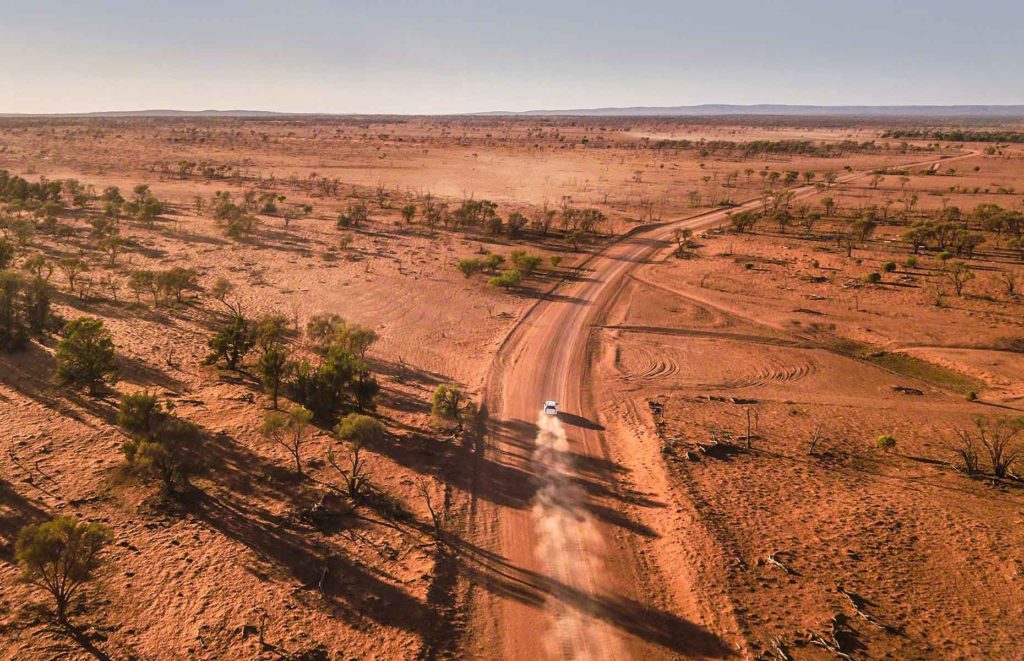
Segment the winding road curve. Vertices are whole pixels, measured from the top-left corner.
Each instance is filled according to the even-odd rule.
[[[606,504],[594,511],[595,492],[614,505],[616,469],[608,460],[601,431],[583,383],[589,367],[588,340],[590,327],[611,304],[629,272],[671,246],[674,230],[687,227],[697,232],[726,222],[728,212],[760,208],[759,199],[735,207],[634,230],[590,257],[577,273],[536,304],[511,331],[498,352],[486,384],[482,405],[488,415],[486,443],[476,461],[472,539],[486,565],[478,582],[484,587],[474,600],[470,626],[475,640],[468,654],[517,660],[551,658],[580,659],[722,656],[723,642],[680,616],[647,606],[646,571],[639,567],[635,549],[616,534],[616,526],[629,528],[629,518],[614,515]],[[547,423],[537,415],[544,399],[560,401],[560,423]],[[795,200],[815,195],[814,186],[792,188]],[[850,182],[870,173],[860,171],[839,178],[838,182]],[[977,155],[969,152],[939,161],[943,164]],[[935,163],[933,159],[901,167],[917,168]]]

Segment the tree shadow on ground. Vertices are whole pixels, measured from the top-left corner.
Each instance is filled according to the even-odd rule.
[[[61,415],[94,429],[98,426],[80,414],[79,409],[107,424],[113,424],[116,414],[116,407],[104,397],[92,397],[72,388],[57,385],[54,380],[56,365],[54,356],[37,343],[31,342],[26,345],[24,350],[11,354],[0,354],[0,382],[12,390]]]
[[[14,563],[14,543],[21,528],[26,525],[40,522],[50,517],[49,513],[24,496],[17,492],[10,483],[0,479],[0,543],[0,559],[10,563]]]
[[[374,624],[399,628],[424,637],[445,623],[430,607],[387,580],[388,574],[363,564],[326,536],[294,514],[313,505],[317,493],[312,482],[298,479],[294,473],[265,460],[224,434],[207,437],[204,454],[208,459],[207,475],[225,487],[215,492],[192,488],[181,499],[182,507],[210,528],[248,548],[261,560],[300,584],[311,606],[319,606],[365,630]],[[272,512],[263,502],[279,502],[292,505],[284,513]]]
[[[623,632],[679,655],[713,658],[727,658],[734,655],[724,640],[700,626],[674,614],[619,595],[591,594],[552,579],[536,572],[515,566],[499,555],[482,549],[454,536],[447,536],[446,540],[457,552],[464,571],[473,583],[481,586],[491,594],[537,608],[554,606],[572,609],[592,619],[601,621]]]

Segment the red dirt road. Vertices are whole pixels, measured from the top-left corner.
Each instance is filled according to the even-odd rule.
[[[612,302],[628,272],[660,251],[671,250],[674,230],[685,227],[698,231],[724,223],[728,212],[760,207],[757,199],[742,206],[633,231],[588,260],[577,273],[531,309],[502,345],[491,372],[483,402],[488,416],[488,443],[478,452],[474,523],[483,594],[474,607],[472,653],[508,659],[707,658],[727,656],[736,641],[725,641],[708,629],[707,610],[699,608],[701,585],[675,585],[669,594],[689,594],[688,604],[672,603],[669,609],[652,604],[658,581],[687,581],[680,567],[651,567],[644,522],[631,520],[616,480],[623,470],[610,462],[604,443],[628,443],[628,439],[605,439],[592,405],[587,401],[584,383],[589,368],[588,343],[590,327]],[[560,401],[559,421],[540,415],[541,403],[548,398]],[[794,188],[797,199],[816,194],[813,187]],[[852,173],[839,180],[848,182],[867,173]],[[945,163],[971,156],[973,152],[941,162]]]

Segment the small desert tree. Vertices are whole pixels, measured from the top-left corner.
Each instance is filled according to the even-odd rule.
[[[11,271],[0,271],[0,350],[11,351],[19,348],[27,341],[28,334],[21,303],[25,285],[24,278],[18,273]]]
[[[109,332],[100,319],[84,317],[68,322],[63,329],[64,338],[57,344],[56,355],[56,377],[60,384],[87,388],[90,393],[95,393],[104,382],[114,381],[116,373],[114,354],[114,346]]]
[[[383,424],[370,416],[352,413],[344,417],[335,428],[335,433],[339,439],[345,442],[349,450],[347,466],[343,468],[333,450],[328,451],[328,461],[343,479],[345,492],[354,501],[358,501],[367,488],[368,478],[365,474],[364,465],[361,454],[363,448],[378,442],[383,439],[385,431]]]
[[[123,249],[128,243],[126,239],[115,233],[104,237],[98,242],[97,247],[108,256],[108,262],[111,267],[115,266],[117,258]]]
[[[28,525],[21,529],[16,544],[15,555],[21,567],[23,580],[48,592],[54,600],[58,622],[67,626],[68,608],[72,599],[86,582],[92,579],[102,560],[100,553],[111,537],[109,530],[100,524],[92,523],[82,523],[71,517],[62,516],[38,525]]]
[[[30,334],[41,336],[51,329],[54,322],[54,318],[51,312],[52,288],[42,277],[33,277],[26,286],[22,300],[23,313],[28,324]]]
[[[173,295],[175,302],[181,303],[184,290],[195,287],[197,275],[194,270],[181,267],[174,267],[157,273],[155,279],[155,286],[163,295],[166,302]]]
[[[461,423],[461,412],[464,396],[461,390],[455,385],[440,384],[437,388],[434,393],[432,401],[432,413],[434,417],[443,420],[448,420]]]
[[[270,348],[261,354],[257,363],[257,368],[264,391],[271,399],[273,408],[277,410],[280,392],[288,372],[289,363],[288,354],[284,346],[278,345]]]
[[[480,263],[484,269],[491,273],[496,273],[505,262],[505,257],[499,254],[491,253],[485,256],[480,262]]]
[[[58,266],[67,279],[70,291],[74,293],[77,280],[82,274],[88,270],[88,266],[81,258],[65,258],[58,261]]]
[[[954,288],[957,296],[961,296],[966,283],[975,278],[974,272],[963,262],[953,262],[945,267],[943,271],[946,278]]]
[[[235,315],[208,341],[208,345],[212,351],[206,360],[206,364],[214,364],[219,360],[223,359],[229,369],[233,370],[237,369],[242,359],[253,347],[255,343],[251,327],[247,319],[240,315]]]
[[[148,412],[148,421],[143,417],[137,417],[132,421],[140,423],[144,426],[144,430],[133,433],[132,437],[123,444],[122,449],[128,463],[141,472],[158,478],[166,495],[174,495],[178,490],[178,486],[187,484],[188,473],[193,467],[189,459],[195,454],[191,450],[200,436],[199,427],[192,423],[162,412],[157,407]],[[138,409],[133,412],[145,416],[147,412],[143,409]]]
[[[117,425],[133,434],[149,434],[154,430],[159,416],[162,412],[162,408],[155,394],[144,391],[124,395],[120,402],[117,418]]]
[[[158,301],[158,290],[155,285],[156,279],[156,275],[154,271],[150,270],[135,270],[131,272],[128,280],[128,284],[135,294],[137,302],[141,302],[141,297],[143,293],[151,293],[154,298],[154,306]]]
[[[301,451],[306,439],[306,432],[313,417],[313,412],[300,405],[293,405],[287,412],[275,411],[270,411],[266,414],[262,431],[264,438],[288,450],[294,459],[296,467],[296,472],[299,476],[303,476]]]

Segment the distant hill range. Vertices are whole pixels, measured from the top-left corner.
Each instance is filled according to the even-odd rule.
[[[99,111],[95,112],[39,114],[27,113],[0,113],[0,117],[62,117],[133,118],[137,117],[170,118],[180,117],[185,118],[220,117],[257,118],[296,115],[298,113],[282,113],[270,111],[246,110],[206,110],[196,111],[165,109],[154,109],[150,110],[128,111]]]
[[[494,111],[463,114],[469,116],[564,116],[595,117],[678,117],[769,116],[792,117],[939,118],[979,118],[1024,119],[1024,105],[890,105],[886,106],[854,105],[833,106],[766,104],[747,105],[705,104],[701,105],[655,107],[645,106],[550,110],[512,111]],[[197,111],[164,109],[133,111],[108,111],[52,114],[0,113],[0,117],[165,118],[265,118],[297,116],[318,117],[368,117],[372,115],[333,113],[295,113],[253,110],[203,110]]]
[[[961,117],[1024,118],[1024,105],[963,105],[829,106],[766,104],[746,105],[707,104],[687,106],[652,107],[643,106],[560,110],[537,110],[521,112],[499,112],[478,113],[485,115],[570,116],[621,117],[710,117],[733,116],[798,116],[843,117],[919,117],[950,118]]]

